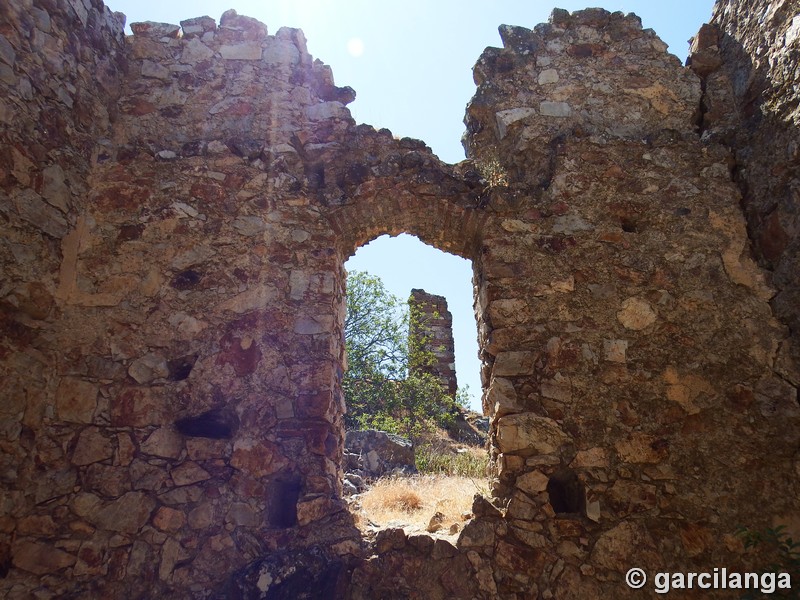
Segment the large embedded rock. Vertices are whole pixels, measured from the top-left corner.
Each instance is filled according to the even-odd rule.
[[[569,438],[553,419],[541,417],[531,413],[511,415],[499,419],[497,425],[497,434],[498,446],[502,452],[521,452],[539,454],[551,454],[556,452]]]
[[[346,435],[345,444],[347,451],[360,456],[359,466],[367,475],[378,476],[398,470],[408,472],[416,471],[414,449],[412,443],[407,439],[397,435],[375,430],[365,430],[363,431],[348,431]]]
[[[28,540],[16,543],[12,548],[12,558],[14,566],[22,570],[41,575],[52,573],[73,565],[76,561],[75,557],[52,546]]]

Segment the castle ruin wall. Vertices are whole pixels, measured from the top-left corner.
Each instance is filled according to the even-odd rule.
[[[632,565],[653,572],[752,567],[756,559],[734,534],[738,527],[797,523],[798,383],[786,374],[788,330],[766,273],[753,259],[730,147],[702,134],[704,82],[633,16],[595,9],[553,12],[550,22],[532,29],[501,26],[502,48],[487,48],[474,68],[477,91],[466,112],[468,161],[445,165],[421,142],[353,122],[346,106],[354,91],[335,86],[330,69],[309,55],[301,31],[283,28],[270,36],[265,25],[229,10],[218,23],[206,17],[171,24],[133,24],[134,36],[122,37],[122,20],[95,0],[40,0],[0,6],[0,217],[4,234],[0,246],[0,377],[0,591],[6,598],[47,597],[480,598],[634,598],[622,579]],[[380,235],[406,233],[473,262],[485,414],[491,417],[492,498],[479,498],[457,544],[391,529],[364,541],[342,499],[344,262],[360,246]]]

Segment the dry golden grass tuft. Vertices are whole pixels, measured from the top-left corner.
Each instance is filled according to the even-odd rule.
[[[380,500],[381,505],[387,510],[393,512],[399,511],[409,513],[419,510],[423,508],[423,502],[419,495],[414,491],[404,486],[387,486]]]
[[[406,529],[424,531],[434,514],[440,511],[444,516],[442,523],[446,531],[453,523],[463,524],[465,514],[470,514],[474,494],[487,492],[478,486],[485,483],[467,477],[427,475],[382,479],[376,482],[370,489],[360,496],[359,522],[363,524],[372,523],[380,527],[397,526],[399,521]]]

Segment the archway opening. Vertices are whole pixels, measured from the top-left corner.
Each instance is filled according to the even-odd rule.
[[[468,518],[475,493],[488,494],[486,439],[489,421],[479,412],[481,387],[474,308],[472,262],[426,245],[414,236],[403,234],[397,237],[382,236],[361,247],[346,264],[348,308],[345,320],[345,335],[348,346],[348,369],[343,387],[347,409],[344,490],[363,529],[401,526],[412,531],[426,530],[437,535],[456,535]],[[376,290],[392,299],[396,316],[403,329],[400,352],[406,361],[398,368],[403,381],[391,380],[387,387],[365,399],[359,396],[358,383],[350,377],[354,370],[364,369],[362,348],[354,348],[353,333],[347,334],[355,312],[363,309],[363,305],[374,306]],[[374,308],[358,321],[388,319],[385,310]],[[361,343],[384,343],[388,337],[362,336]],[[377,354],[387,360],[398,348],[385,348]],[[383,372],[391,379],[399,374],[390,367]],[[373,380],[363,384],[368,389]]]

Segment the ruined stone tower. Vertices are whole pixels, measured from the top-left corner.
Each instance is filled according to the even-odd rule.
[[[410,340],[417,340],[423,343],[425,349],[433,355],[433,364],[428,365],[416,366],[420,370],[431,374],[438,378],[447,394],[455,398],[458,388],[455,366],[455,355],[452,325],[452,315],[448,309],[446,297],[427,293],[420,289],[412,289],[409,300],[409,304],[416,313],[416,317],[412,317],[409,334]]]
[[[302,32],[284,28],[269,36],[266,25],[233,12],[171,24],[141,23],[125,38],[121,19],[96,0],[13,0],[0,4],[0,484],[0,595],[6,597],[247,598],[638,598],[655,592],[629,589],[623,576],[634,565],[647,573],[762,568],[734,534],[738,526],[796,525],[798,515],[797,210],[797,1],[717,2],[712,25],[695,40],[692,68],[685,68],[635,16],[590,9],[572,14],[559,10],[535,29],[501,26],[502,48],[487,48],[473,69],[478,89],[466,112],[468,160],[456,166],[441,163],[422,142],[354,123],[346,107],[354,91],[335,86],[330,69],[309,55]],[[491,418],[492,497],[478,499],[457,544],[392,529],[363,541],[341,496],[344,262],[357,248],[381,234],[405,232],[473,262],[485,411]]]

